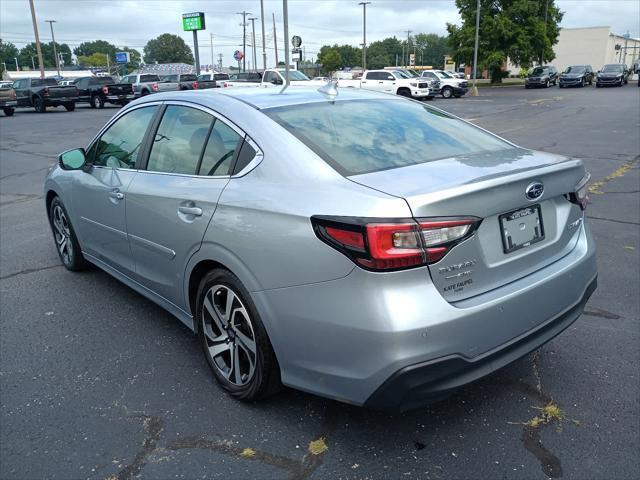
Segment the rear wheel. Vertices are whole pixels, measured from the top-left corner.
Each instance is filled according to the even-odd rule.
[[[198,291],[196,306],[196,319],[198,326],[198,333],[205,356],[219,384],[235,398],[243,400],[254,400],[276,392],[281,387],[279,367],[276,358],[261,320],[248,292],[236,276],[224,269],[215,269],[205,276],[201,282]]]
[[[402,88],[398,90],[397,94],[404,97],[411,97],[411,93],[409,89],[403,88]]]
[[[44,100],[39,97],[35,97],[33,101],[34,108],[37,113],[45,113],[46,111],[46,106],[44,102]]]
[[[59,198],[55,197],[51,203],[49,217],[50,222],[58,254],[63,264],[68,270],[77,271],[85,269],[89,265],[82,255],[81,250],[74,231],[65,208]]]
[[[64,107],[67,111],[71,112],[75,110],[75,103],[66,103],[65,102]]]
[[[3,110],[4,114],[9,117],[14,115],[15,109],[12,107],[4,107]]]
[[[453,94],[453,90],[451,87],[447,86],[445,86],[442,90],[442,94],[443,98],[451,98]]]

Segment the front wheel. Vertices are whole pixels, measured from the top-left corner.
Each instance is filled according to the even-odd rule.
[[[60,199],[57,197],[53,199],[50,207],[49,218],[58,254],[65,268],[71,271],[78,271],[87,268],[88,264],[82,255],[81,250],[76,235],[72,226],[65,208]]]
[[[585,82],[584,78],[582,78],[580,83],[580,87],[583,88],[585,86]]]
[[[9,117],[14,115],[15,109],[12,107],[4,107],[3,110],[4,114]]]
[[[549,88],[550,87],[550,83],[549,80],[546,80],[545,84],[545,88]]]
[[[449,99],[450,98],[453,96],[453,90],[452,88],[447,86],[442,89],[442,94],[443,98]]]
[[[218,382],[224,390],[234,397],[241,400],[253,400],[267,396],[280,388],[280,373],[278,364],[263,324],[247,290],[235,275],[225,269],[215,269],[205,276],[199,286],[196,305],[196,317],[199,338],[206,358]]]
[[[64,107],[68,112],[71,112],[75,110],[75,103],[66,103],[65,102]]]

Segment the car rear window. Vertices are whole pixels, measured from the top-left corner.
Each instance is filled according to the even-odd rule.
[[[472,154],[514,148],[511,144],[480,129],[436,109],[414,102],[392,99],[369,99],[312,103],[271,108],[262,110],[267,115],[308,146],[342,175],[354,175],[413,165],[449,157],[469,156],[468,163],[473,164]]]
[[[214,80],[229,80],[229,75],[227,74],[214,74]]]
[[[140,78],[140,82],[154,82],[159,81],[159,79],[158,75],[141,75]]]
[[[196,75],[192,74],[185,74],[181,76],[181,81],[197,81],[198,77]]]
[[[58,86],[58,81],[53,78],[46,78],[44,79],[32,79],[31,82],[31,86],[33,87],[46,86]]]

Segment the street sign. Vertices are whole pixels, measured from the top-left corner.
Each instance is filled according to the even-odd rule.
[[[129,63],[130,61],[130,53],[128,52],[117,52],[115,53],[116,63]]]
[[[299,48],[301,45],[302,44],[302,40],[300,36],[294,35],[296,36],[293,36],[291,41],[294,48]]]
[[[292,50],[292,60],[296,62],[301,62],[302,60],[302,49],[296,48]]]
[[[204,12],[194,12],[192,13],[186,13],[182,15],[183,27],[183,31],[196,31],[205,29],[205,17]]]
[[[233,55],[233,58],[237,61],[241,61],[244,57],[244,55],[242,51],[236,50]]]

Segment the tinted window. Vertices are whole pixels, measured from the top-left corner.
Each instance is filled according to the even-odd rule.
[[[214,74],[214,79],[217,80],[227,80],[229,79],[229,75],[227,74]]]
[[[197,76],[193,74],[186,74],[181,76],[181,80],[179,81],[197,81]]]
[[[352,175],[417,164],[448,157],[470,155],[480,152],[493,151],[512,148],[509,144],[473,126],[454,118],[443,112],[412,102],[386,100],[363,100],[328,102],[280,107],[262,110],[309,147],[343,175]]]
[[[252,146],[246,141],[244,141],[240,150],[234,169],[233,174],[237,173],[243,170],[256,156],[256,152]]]
[[[602,72],[607,72],[618,73],[623,72],[623,66],[618,64],[608,64],[610,65],[605,65],[602,70]]]
[[[88,158],[93,158],[94,165],[118,168],[135,168],[139,156],[146,131],[156,111],[157,106],[150,106],[131,111],[116,121],[101,137],[92,148]]]
[[[367,72],[366,77],[367,80],[376,80],[381,79],[383,75],[386,75],[379,72]]]
[[[162,80],[167,81],[173,82],[177,82],[179,79],[179,75],[175,74],[176,75],[167,75],[162,77]]]
[[[159,79],[158,75],[141,75],[140,78],[140,82],[154,82],[159,81]]]
[[[135,83],[135,76],[127,76],[123,78],[122,78],[120,82],[120,83],[127,84],[131,84]]]
[[[31,81],[31,85],[32,87],[45,86],[57,86],[58,84],[56,80],[52,78],[47,78],[43,79],[32,79]]]
[[[171,105],[167,107],[155,136],[148,161],[147,170],[151,171],[181,174],[195,174],[200,156],[213,120],[212,116],[203,111],[187,107]]]
[[[279,78],[275,72],[274,72],[269,71],[265,73],[263,79],[264,83],[270,83]]]
[[[211,176],[220,175],[228,175],[235,152],[241,139],[241,136],[220,120],[216,120],[214,127],[211,132],[198,174]]]
[[[114,79],[111,77],[96,77],[95,79],[95,83],[102,85],[112,84],[115,83]]]

